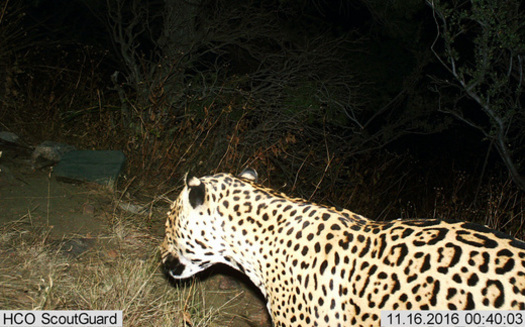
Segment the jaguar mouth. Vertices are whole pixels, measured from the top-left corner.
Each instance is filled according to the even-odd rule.
[[[167,273],[168,274],[172,277],[177,279],[180,278],[186,267],[185,265],[181,263],[178,257],[173,255],[169,253],[164,261],[164,268]]]

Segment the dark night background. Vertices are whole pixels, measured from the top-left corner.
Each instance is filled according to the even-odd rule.
[[[524,8],[520,1],[487,0],[474,2],[434,1],[435,7],[423,1],[300,1],[167,0],[163,1],[91,0],[32,1],[8,0],[0,9],[0,129],[17,133],[31,145],[47,140],[66,142],[85,149],[122,149],[128,157],[128,174],[135,176],[135,192],[158,194],[175,185],[188,169],[197,175],[223,171],[238,172],[247,165],[257,169],[263,182],[286,192],[323,203],[340,205],[377,219],[434,215],[487,222],[486,212],[497,206],[503,214],[490,224],[514,234],[524,221],[513,219],[522,212],[525,183],[523,175],[524,142],[523,73],[525,54]]]

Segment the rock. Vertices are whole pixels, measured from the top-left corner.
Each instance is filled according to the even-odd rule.
[[[31,158],[32,169],[40,169],[58,163],[62,159],[63,155],[71,151],[77,150],[75,147],[67,144],[50,141],[44,141],[34,149]]]
[[[127,202],[118,202],[118,207],[125,211],[138,215],[148,215],[150,212],[148,208],[144,206]]]
[[[16,134],[9,132],[5,131],[1,131],[0,134],[0,140],[5,142],[8,143],[13,143],[18,144],[20,139],[19,138]]]
[[[84,150],[77,150],[65,153],[54,169],[54,174],[57,179],[93,182],[109,186],[112,190],[125,162],[125,155],[120,151],[104,150],[100,151]]]
[[[95,211],[95,207],[91,204],[89,203],[85,203],[82,208],[83,210],[83,214],[88,215],[93,215]]]
[[[266,327],[272,326],[271,318],[268,313],[266,309],[264,307],[257,313],[253,314],[250,318],[250,319],[254,324],[255,326]]]
[[[218,284],[219,291],[220,290],[226,290],[237,289],[240,287],[240,283],[235,279],[232,277],[224,275],[219,275]]]
[[[86,252],[94,246],[96,242],[96,240],[92,238],[74,238],[64,241],[61,245],[61,252],[65,255],[74,258],[78,257]]]
[[[119,253],[115,250],[111,249],[106,252],[106,255],[111,259],[115,259],[119,257]]]

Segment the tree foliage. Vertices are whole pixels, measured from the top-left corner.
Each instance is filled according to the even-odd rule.
[[[452,1],[428,0],[427,3],[432,7],[438,32],[432,48],[441,65],[447,69],[449,76],[444,78],[435,78],[434,88],[440,95],[440,110],[450,114],[459,120],[481,132],[484,136],[497,150],[514,181],[521,189],[525,189],[525,180],[522,167],[524,150],[523,145],[525,117],[525,109],[523,105],[525,50],[525,14],[519,0],[486,0]]]

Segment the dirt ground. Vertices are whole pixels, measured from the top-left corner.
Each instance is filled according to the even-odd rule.
[[[130,261],[140,257],[152,257],[163,236],[163,226],[168,203],[156,202],[150,215],[133,214],[121,208],[124,197],[117,191],[110,191],[99,185],[83,183],[67,183],[55,180],[50,168],[35,171],[30,167],[30,149],[1,145],[0,149],[3,153],[0,160],[0,230],[6,235],[16,229],[15,239],[11,238],[12,249],[0,249],[0,262],[4,271],[16,273],[21,276],[33,274],[27,264],[16,260],[16,252],[21,243],[15,240],[40,230],[40,241],[44,249],[60,249],[52,253],[61,256],[60,262],[69,268],[67,274],[73,274],[71,267],[81,267],[76,273],[82,275],[82,269],[89,269],[99,265],[115,265],[115,260]],[[180,318],[174,326],[185,326],[183,320],[195,326],[226,326],[239,327],[271,325],[266,311],[264,302],[257,290],[240,274],[222,266],[206,272],[195,280],[182,283],[186,292],[180,291],[182,286],[166,280],[157,262],[153,282],[168,286],[167,292],[181,292],[180,303],[173,303],[174,307],[180,308]],[[30,296],[31,290],[29,286],[18,288],[13,286],[17,280],[14,276],[12,286],[7,282],[0,282],[0,293],[6,298],[17,299],[12,302],[4,301],[2,309],[71,309],[73,301],[78,309],[91,309],[94,305],[79,306],[77,298],[67,299],[68,295],[63,295],[60,300],[40,306],[36,294]],[[133,247],[124,247],[121,243],[112,241],[118,231],[115,226],[119,224],[140,230],[141,237],[129,237],[138,234],[127,231],[123,242],[135,242]],[[124,326],[141,325],[126,321],[126,308],[106,306],[113,310],[124,309]],[[137,239],[148,240],[141,244]],[[191,302],[193,306],[191,310],[187,306]],[[83,286],[90,283],[83,281]],[[125,199],[132,204],[133,200]]]

